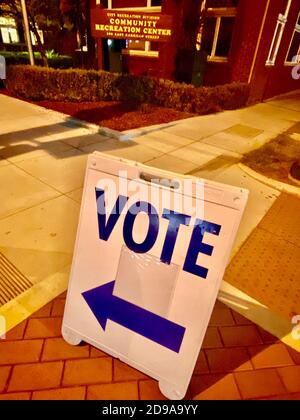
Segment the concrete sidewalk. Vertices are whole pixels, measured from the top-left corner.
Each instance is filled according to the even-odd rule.
[[[216,303],[187,396],[196,399],[300,399],[299,353],[290,348],[300,346],[290,339],[291,323],[246,293],[248,280],[254,289],[261,279],[265,291],[276,277],[276,288],[282,299],[280,303],[283,313],[287,311],[287,288],[282,294],[279,273],[289,281],[293,266],[299,273],[299,229],[293,226],[299,212],[300,201],[256,181],[241,171],[237,164],[243,154],[271,139],[300,120],[300,94],[294,94],[241,110],[194,118],[159,128],[125,143],[99,135],[93,126],[82,127],[69,117],[0,94],[0,192],[2,199],[0,214],[0,278],[5,280],[0,291],[0,315],[5,314],[10,332],[0,346],[0,399],[157,399],[162,398],[155,381],[90,346],[71,347],[64,342],[60,334],[65,295],[60,295],[67,287],[77,225],[87,155],[95,150],[145,163],[151,166],[210,179],[250,189],[250,199],[234,249],[235,256],[227,270],[218,298],[227,304]],[[291,291],[297,309],[299,288],[295,281]],[[286,346],[257,325],[274,333],[291,347]],[[281,270],[280,260],[286,261],[290,271]],[[271,276],[267,268],[276,261]],[[238,288],[240,277],[243,283],[242,291]],[[252,269],[251,257],[257,259]],[[284,247],[287,236],[289,248]],[[274,295],[269,295],[271,306]]]
[[[271,101],[240,110],[193,118],[171,124],[125,142],[99,135],[94,126],[81,127],[70,117],[0,94],[0,192],[4,199],[0,211],[0,250],[2,257],[25,277],[35,292],[28,297],[26,291],[17,299],[18,309],[8,303],[4,306],[10,317],[9,328],[13,326],[44,304],[65,290],[68,279],[78,218],[87,155],[96,150],[121,157],[145,163],[150,166],[206,178],[250,189],[250,198],[234,249],[235,253],[274,203],[279,196],[279,192],[256,181],[244,173],[237,165],[243,153],[261,145],[300,120],[299,92]],[[12,290],[14,279],[10,278]]]
[[[237,164],[241,159],[243,154],[261,146],[270,140],[288,129],[300,120],[300,90],[267,102],[239,110],[227,111],[221,113],[196,117],[159,127],[140,129],[125,132],[135,137],[132,142],[127,143],[128,147],[107,152],[121,157],[139,161],[151,166],[183,174],[187,174],[249,189],[250,193],[249,201],[233,252],[234,254],[275,201],[280,192],[257,181],[242,171]],[[107,151],[107,145],[102,143],[82,148],[86,153],[95,150],[103,152]],[[139,136],[140,131],[146,133]]]

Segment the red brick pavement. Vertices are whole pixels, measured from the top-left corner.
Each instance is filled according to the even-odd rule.
[[[0,399],[102,399],[106,400],[121,399],[163,399],[156,382],[145,375],[100,351],[86,344],[76,347],[70,346],[62,339],[60,331],[65,300],[63,294],[8,333],[6,340],[0,341]],[[300,399],[300,355],[283,344],[275,338],[221,303],[217,301],[211,320],[186,398],[195,399]]]

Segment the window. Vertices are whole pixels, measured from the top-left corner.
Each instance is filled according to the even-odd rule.
[[[129,0],[125,2],[124,0],[107,0],[103,2],[104,6],[110,9],[113,8],[122,9],[133,9],[155,7],[160,7],[162,4],[162,0]]]
[[[2,39],[3,43],[9,44],[12,43],[18,43],[19,41],[19,39],[17,31],[15,28],[3,28],[2,26],[1,31]]]
[[[35,34],[32,31],[30,32],[31,36],[31,41],[33,46],[37,45],[38,43],[37,39]],[[43,44],[44,44],[44,40],[43,31],[38,29],[38,32],[40,39],[42,43]]]
[[[126,49],[122,50],[122,53],[125,54],[136,56],[140,56],[157,57],[159,56],[159,47],[158,43],[148,41],[138,40],[126,40]]]
[[[1,17],[0,20],[0,24],[1,32],[2,42],[8,44],[13,43],[17,43],[19,42],[19,38],[15,21],[13,18],[9,18]]]
[[[154,57],[158,57],[159,53],[159,47],[158,43],[154,42],[139,40],[126,40],[126,48],[121,52],[124,54]],[[122,2],[122,7],[129,10],[138,9],[144,9],[156,13],[161,11],[162,0],[136,0],[133,2],[128,2],[135,6],[133,7],[124,7],[124,1],[112,0],[108,0],[108,8],[120,8],[119,6]]]
[[[147,5],[148,9],[150,7],[154,8],[152,7],[161,7],[162,3],[162,0],[147,0]]]
[[[283,14],[279,14],[272,42],[270,48],[268,57],[266,63],[266,65],[271,66],[275,65],[276,59],[279,49],[284,30],[287,20],[292,0],[287,0],[287,4],[286,6],[285,13]]]
[[[239,0],[206,0],[206,6],[209,8],[214,8],[237,7],[239,2]]]
[[[294,65],[300,62],[300,11],[298,17],[295,27],[291,41],[287,55],[285,62],[286,65]]]
[[[206,16],[203,29],[198,35],[197,41],[200,45],[200,49],[204,51],[208,54],[208,61],[227,61],[231,47],[232,37],[237,11],[237,7],[214,7],[212,8],[207,8],[205,15]],[[238,2],[225,2],[219,2],[219,4],[231,3],[232,4]],[[214,4],[216,4],[215,0]]]

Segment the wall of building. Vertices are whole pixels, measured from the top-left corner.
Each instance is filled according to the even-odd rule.
[[[234,81],[248,82],[259,34],[261,27],[266,5],[268,0],[239,0],[237,13],[232,38],[232,42],[227,62],[208,61],[206,67],[206,72],[204,78],[204,85],[211,86],[227,83]]]
[[[131,74],[140,75],[159,76],[160,73],[159,62],[158,58],[152,57],[142,57],[123,54],[122,60],[124,68],[127,72]]]
[[[128,1],[120,0],[113,0],[113,7],[115,8],[134,7],[146,7],[147,5],[147,0],[126,0]]]
[[[229,61],[231,66],[231,80],[234,81],[248,82],[249,77],[254,57],[260,31],[266,6],[268,0],[240,0],[238,10],[238,15],[237,15]]]
[[[285,27],[279,50],[277,56],[276,61],[274,66],[266,66],[265,63],[268,55],[274,32],[278,15],[285,12],[286,1],[280,0],[272,0],[272,5],[269,9],[264,30],[262,36],[259,51],[257,56],[251,81],[251,98],[254,102],[269,98],[282,93],[299,88],[300,84],[299,80],[294,80],[291,75],[292,67],[284,64],[293,34],[296,22],[300,8],[300,4],[299,0],[293,0]]]
[[[231,81],[232,66],[228,63],[207,62],[204,77],[204,85],[207,86],[214,86],[222,84],[230,83]]]
[[[218,63],[208,62],[204,81],[206,85],[215,85],[232,81],[249,82],[251,87],[250,99],[253,103],[300,87],[299,80],[294,80],[291,76],[292,67],[284,64],[294,30],[296,21],[300,8],[300,4],[299,0],[293,0],[285,27],[276,61],[274,66],[266,66],[266,62],[269,52],[276,26],[279,13],[284,14],[288,0],[240,0],[236,20],[228,63]]]
[[[233,32],[232,43],[227,62],[215,62],[211,61],[206,64],[206,71],[204,79],[204,85],[214,85],[228,83],[234,81],[251,82],[251,98],[253,102],[262,100],[287,91],[299,88],[299,80],[294,80],[291,76],[292,67],[284,64],[287,53],[293,33],[300,6],[300,0],[293,0],[275,64],[274,66],[266,66],[266,62],[273,37],[279,13],[284,13],[286,8],[287,0],[239,0],[238,11]],[[169,42],[160,44],[159,57],[124,55],[123,60],[126,70],[133,74],[149,74],[167,78],[174,78],[175,64],[177,49],[180,44],[180,34],[182,30],[182,15],[191,9],[191,0],[162,0],[162,13],[173,15],[174,25],[173,35]],[[140,6],[145,6],[147,0],[114,0],[113,7]],[[101,55],[99,41],[99,66],[101,67]]]

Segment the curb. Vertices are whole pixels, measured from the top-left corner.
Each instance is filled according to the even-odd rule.
[[[276,189],[281,192],[283,192],[294,195],[300,198],[300,189],[299,187],[290,185],[273,179],[263,175],[257,172],[245,165],[241,163],[238,163],[239,168],[244,172],[251,177],[264,184],[270,187],[272,187]]]
[[[85,128],[94,134],[98,134],[107,137],[116,139],[120,141],[128,141],[132,138],[129,134],[115,130],[104,127],[99,126],[95,124],[69,116],[66,114],[55,111],[48,109],[47,108],[48,111],[55,112],[60,115],[64,117],[64,122],[72,128],[76,127],[80,127]]]
[[[99,134],[107,137],[114,138],[120,141],[128,141],[132,139],[134,137],[129,134],[129,133],[117,131],[117,130],[110,129],[105,127],[101,127],[97,126],[98,128],[98,132]]]
[[[104,127],[99,126],[95,124],[82,120],[76,118],[60,112],[45,108],[49,113],[55,113],[64,118],[64,122],[71,127],[80,127],[88,129],[91,133],[100,135],[111,138],[114,138],[120,141],[128,141],[132,138],[129,134],[115,130]],[[37,106],[39,105],[34,105]]]
[[[68,118],[67,114],[60,113],[56,111],[52,111],[62,115],[67,116],[67,121],[74,122],[74,125],[80,126],[89,129],[91,129],[93,133],[97,133],[103,136],[109,137],[110,138],[114,138],[120,141],[129,141],[137,137],[138,137],[167,128],[171,127],[185,120],[185,119],[178,120],[156,125],[148,126],[131,130],[121,131],[116,130],[105,127],[101,127],[95,124],[69,116]]]
[[[167,123],[155,125],[129,130],[124,131],[120,131],[97,125],[84,120],[81,120],[75,117],[70,116],[61,112],[44,107],[34,103],[22,99],[9,96],[9,97],[21,102],[26,102],[26,104],[34,109],[38,109],[41,114],[47,114],[50,116],[55,114],[63,119],[62,123],[64,123],[71,128],[82,127],[80,128],[85,128],[93,134],[98,134],[107,137],[116,139],[120,141],[129,141],[137,137],[169,127],[178,124],[184,120],[178,120]]]
[[[159,124],[157,125],[153,125],[135,129],[129,130],[124,131],[123,134],[126,134],[130,136],[130,138],[135,138],[141,136],[167,128],[171,127],[181,122],[186,120],[187,119],[182,119],[180,120],[172,121],[168,123]]]
[[[104,127],[99,126],[95,124],[76,118],[55,110],[50,109],[28,101],[10,96],[8,97],[20,102],[24,102],[30,107],[38,111],[41,115],[46,114],[51,118],[51,115],[56,115],[62,119],[61,123],[72,128],[85,128],[93,134],[99,134],[108,137],[117,139],[120,141],[129,141],[132,137],[130,133],[122,132]],[[1,90],[0,93],[1,96]]]

